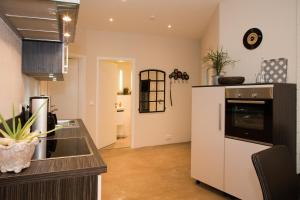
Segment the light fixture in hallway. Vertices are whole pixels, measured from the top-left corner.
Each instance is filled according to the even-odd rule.
[[[119,91],[122,92],[123,90],[123,70],[120,70],[119,73]]]

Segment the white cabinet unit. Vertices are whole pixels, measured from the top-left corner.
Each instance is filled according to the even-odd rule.
[[[191,161],[191,176],[196,179],[220,190],[224,190],[224,120],[225,114],[224,110],[225,104],[225,87],[200,87],[192,89],[192,128]]]
[[[97,200],[101,200],[102,198],[102,183],[101,179],[102,181],[101,175],[98,175],[98,187]]]
[[[242,130],[254,129],[251,125],[260,121],[264,127],[266,123],[270,123],[268,109],[270,110],[272,118],[271,123],[273,129],[262,131],[257,131],[252,135],[252,139],[261,139],[259,134],[272,133],[272,144],[284,144],[290,147],[291,152],[295,152],[295,120],[295,86],[276,84],[277,85],[253,86],[236,86],[192,87],[192,111],[191,164],[191,176],[197,180],[241,199],[246,200],[262,200],[263,198],[259,181],[254,167],[251,158],[253,154],[269,148],[268,143],[260,143],[256,140],[251,142],[249,137],[246,142],[246,137],[250,132]],[[256,106],[244,106],[250,104],[249,98],[267,94],[261,97],[266,98],[269,94],[275,99],[270,102],[271,107],[265,107],[259,111]],[[260,116],[253,118],[257,120],[247,120],[252,113]],[[288,99],[292,100],[283,107],[278,102],[286,102]],[[263,102],[265,106],[265,101],[254,101],[259,105]],[[282,113],[286,114],[286,121],[281,117]],[[230,107],[233,103],[237,104],[236,108]],[[255,91],[260,93],[252,92],[253,88],[260,89]],[[239,134],[234,135],[236,129],[242,129],[238,130]],[[266,91],[266,87],[275,89]],[[233,93],[234,89],[241,90]],[[241,104],[245,103],[243,108]],[[240,114],[246,111],[245,114]]]
[[[262,200],[263,198],[261,188],[251,159],[251,155],[255,153],[266,149],[271,147],[268,146],[246,142],[232,139],[225,138],[225,178],[224,176],[225,184],[225,192],[241,199],[246,200]]]

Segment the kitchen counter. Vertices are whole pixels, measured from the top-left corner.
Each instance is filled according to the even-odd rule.
[[[286,84],[284,85],[290,84],[292,83],[245,83],[243,84],[237,84],[229,85],[231,84],[225,85],[204,85],[192,86],[193,88],[202,87],[223,87],[238,86],[254,86],[258,85],[256,86],[263,85],[281,85]]]
[[[43,188],[48,191],[47,197],[51,199],[97,199],[88,194],[78,194],[71,198],[64,196],[64,198],[58,195],[63,195],[60,187],[65,187],[66,192],[72,189],[72,183],[76,184],[77,189],[84,190],[85,186],[88,192],[94,191],[97,196],[97,191],[98,175],[107,171],[107,167],[101,157],[86,128],[81,120],[78,120],[80,128],[67,128],[56,131],[55,135],[47,138],[50,139],[62,139],[78,137],[85,137],[89,147],[91,154],[61,158],[56,158],[32,161],[30,167],[17,174],[13,173],[8,173],[0,174],[0,199],[22,199],[27,193],[31,195],[29,199],[42,199],[45,198],[40,195],[35,198],[33,198],[34,194],[43,192]],[[19,189],[16,191],[23,190],[23,193],[18,194],[20,198],[9,196],[16,192],[10,188]],[[53,191],[59,192],[61,194],[54,194]],[[85,185],[80,188],[80,183]],[[78,191],[71,191],[75,194]],[[41,187],[44,183],[45,188]],[[53,189],[52,194],[49,192]],[[62,185],[66,182],[66,186]],[[32,189],[35,185],[36,189]],[[91,185],[91,189],[87,187]],[[51,185],[48,189],[48,184]],[[59,184],[57,186],[53,183]],[[12,191],[12,194],[8,193]]]

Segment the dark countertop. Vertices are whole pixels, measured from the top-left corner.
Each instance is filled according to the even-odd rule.
[[[0,173],[0,186],[3,185],[21,183],[32,182],[36,180],[46,179],[48,180],[62,178],[78,176],[94,175],[98,175],[107,171],[107,167],[100,155],[87,130],[82,121],[83,120],[78,120],[80,128],[67,128],[56,131],[55,135],[48,138],[51,139],[56,138],[85,137],[90,147],[92,154],[82,156],[78,156],[62,158],[57,158],[42,160],[32,161],[30,167],[26,169],[23,169],[19,174],[11,173]]]
[[[192,86],[193,88],[202,87],[221,87],[236,86],[247,86],[262,85],[274,85],[291,84],[293,83],[245,83],[243,84],[227,85],[206,85]]]

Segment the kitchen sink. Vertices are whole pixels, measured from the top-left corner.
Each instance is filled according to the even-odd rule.
[[[58,120],[57,122],[57,126],[62,126],[64,128],[78,128],[80,127],[78,121],[73,119],[65,119],[61,120]]]

